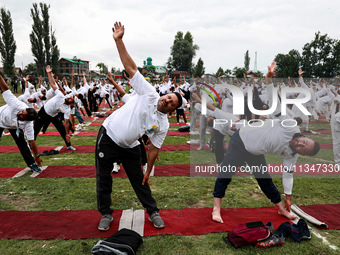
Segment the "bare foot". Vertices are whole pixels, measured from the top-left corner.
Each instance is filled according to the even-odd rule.
[[[289,220],[293,220],[297,218],[297,216],[293,214],[292,214],[285,209],[282,211],[278,210],[278,214],[283,216],[289,219]]]
[[[224,223],[220,213],[220,209],[215,209],[214,207],[212,214],[212,220],[219,223]]]
[[[201,146],[197,148],[197,151],[199,151],[203,150],[203,146],[202,148]]]

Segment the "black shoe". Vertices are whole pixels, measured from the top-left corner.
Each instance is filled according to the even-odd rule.
[[[258,247],[263,248],[267,248],[275,246],[283,246],[285,241],[285,237],[284,239],[283,235],[279,235],[273,234],[272,236],[267,239],[266,240],[255,243],[255,246]]]
[[[311,235],[309,230],[308,227],[308,226],[304,219],[300,219],[297,224],[298,229],[300,234],[301,240],[309,240],[311,239]]]
[[[291,230],[291,226],[289,222],[288,221],[283,223],[282,223],[274,233],[275,234],[279,235],[283,235],[284,237],[288,237],[286,236],[290,235]]]
[[[295,224],[294,223],[291,227],[291,235],[294,240],[294,241],[301,242],[301,239],[299,230],[297,225]]]
[[[268,222],[266,225],[272,234],[274,231],[274,227],[272,223],[273,222]]]

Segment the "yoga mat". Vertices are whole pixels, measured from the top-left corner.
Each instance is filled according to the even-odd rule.
[[[164,145],[161,147],[161,151],[181,151],[196,150],[200,146],[197,144],[190,145],[188,144],[181,144],[177,145]],[[64,145],[60,151],[60,153],[88,153],[95,152],[95,145],[85,145],[81,146],[73,145],[76,149],[76,151],[69,150],[68,151]],[[20,151],[18,147],[16,146],[0,146],[0,153],[19,153]],[[38,146],[38,149],[40,153],[47,150],[51,150],[57,148],[54,146]],[[333,144],[329,143],[324,143],[320,144],[320,149],[331,149],[333,148]],[[205,146],[205,150],[207,150],[210,148],[207,146]],[[228,144],[226,144],[226,148],[228,148]],[[148,147],[146,145],[146,151]]]
[[[204,177],[217,177],[216,165],[199,165],[177,164],[175,165],[156,165],[155,167],[154,176],[181,176]],[[68,177],[80,178],[81,177],[96,177],[96,171],[95,166],[48,166],[43,172],[36,176],[36,178],[45,178]],[[324,166],[322,164],[318,165],[306,164],[297,164],[294,175],[299,176],[317,176],[315,175],[326,176],[333,178],[339,177],[340,173],[339,168],[336,173],[334,165],[328,164]],[[24,167],[16,167],[14,168],[0,168],[0,178],[11,178],[17,173],[24,169]],[[268,170],[271,175],[282,175],[282,164],[271,164]],[[121,170],[117,173],[112,173],[112,177],[127,177],[122,165]],[[238,170],[237,175],[249,175],[249,173],[244,171],[242,172]]]
[[[17,239],[70,239],[107,237],[118,231],[118,227],[122,212],[121,210],[115,210],[113,216],[113,221],[108,232],[101,232],[97,229],[101,216],[99,212],[92,210],[86,210],[76,211],[66,210],[64,211],[0,211],[0,238]],[[200,235],[208,233],[230,231],[237,225],[245,222],[261,220],[266,223],[272,221],[275,228],[288,219],[278,215],[276,207],[264,207],[262,208],[238,208],[222,209],[222,216],[225,222],[224,224],[216,223],[211,220],[212,208],[192,209],[161,209],[160,213],[166,225],[164,229],[158,229],[154,228],[152,223],[147,220],[148,215],[145,212],[144,236],[150,236],[164,234],[189,235]]]
[[[0,211],[0,238],[15,239],[67,239],[102,238],[110,236],[118,230],[119,226],[119,222],[122,214],[122,210],[116,209],[113,214],[113,221],[109,230],[105,232],[100,232],[97,228],[101,216],[96,210],[78,210],[74,211],[70,210],[60,211]],[[200,235],[208,233],[214,233],[230,231],[239,224],[254,221],[272,222],[275,229],[288,220],[284,217],[279,215],[276,207],[261,207],[259,208],[221,208],[221,214],[224,221],[224,224],[213,222],[211,219],[212,208],[161,209],[160,213],[166,225],[165,229],[157,229],[153,227],[152,223],[148,221],[148,215],[145,213],[144,227],[141,223],[140,227],[144,228],[144,236],[151,236],[164,234],[181,235]],[[301,206],[302,209],[318,219],[325,217],[324,222],[327,223],[330,229],[340,229],[339,218],[340,204],[330,205],[317,205]]]
[[[312,216],[320,221],[325,222],[331,230],[332,229],[340,229],[340,204],[315,204],[317,205],[299,206],[303,211]]]

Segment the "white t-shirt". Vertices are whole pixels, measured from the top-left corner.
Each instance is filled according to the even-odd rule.
[[[44,108],[46,113],[51,116],[53,117],[57,116],[59,112],[63,112],[64,114],[64,118],[67,119],[69,118],[70,112],[70,106],[64,104],[65,100],[65,97],[60,90],[55,90],[55,96],[45,103]]]
[[[130,83],[136,93],[136,95],[130,97],[128,101],[119,109],[114,112],[104,121],[103,126],[107,129],[107,134],[115,143],[124,148],[133,148],[139,144],[138,140],[143,134],[147,134],[149,136],[152,143],[155,147],[160,148],[166,136],[169,126],[167,114],[162,113],[157,110],[157,104],[160,97],[151,84],[148,83],[141,74],[137,71],[130,81]]]
[[[1,128],[14,129],[18,128],[24,130],[27,138],[29,140],[34,140],[34,136],[33,121],[19,121],[17,117],[18,112],[24,110],[29,107],[24,103],[17,99],[17,97],[9,90],[7,90],[2,94],[4,99],[7,104],[1,107],[0,108],[0,126]]]

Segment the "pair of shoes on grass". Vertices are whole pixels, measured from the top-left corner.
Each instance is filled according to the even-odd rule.
[[[165,226],[165,224],[158,212],[154,212],[149,216],[148,220],[152,222],[155,228],[160,229],[164,228]],[[113,218],[111,214],[104,214],[99,224],[98,229],[101,231],[107,231],[110,227],[111,223],[113,220]]]
[[[290,223],[288,222],[282,223],[279,227],[274,233],[272,236],[267,239],[256,243],[255,245],[258,247],[264,248],[268,248],[274,246],[283,246],[285,241],[285,238],[291,235],[294,241],[300,242],[303,240],[309,240],[311,239],[311,235],[307,224],[304,219],[300,219],[297,224],[290,225]]]

